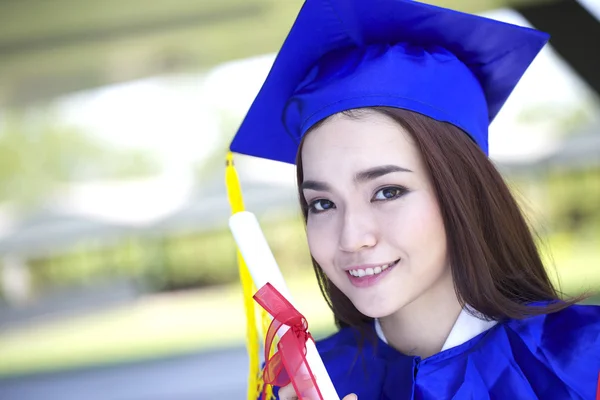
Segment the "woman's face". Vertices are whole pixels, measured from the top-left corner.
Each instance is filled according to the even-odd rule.
[[[453,284],[447,260],[445,231],[435,194],[418,151],[411,137],[402,127],[386,116],[375,112],[368,112],[357,119],[338,114],[314,130],[306,137],[301,154],[304,180],[301,189],[309,208],[307,223],[308,242],[312,255],[328,277],[353,303],[358,310],[368,317],[381,318],[390,315],[438,288]]]

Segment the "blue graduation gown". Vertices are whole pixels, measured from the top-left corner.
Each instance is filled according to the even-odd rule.
[[[523,399],[595,399],[600,370],[600,306],[575,305],[556,313],[502,322],[462,343],[425,359],[402,354],[378,338],[376,342],[366,340],[362,342],[362,350],[358,351],[358,335],[354,328],[346,328],[317,343],[317,347],[340,397],[355,392],[360,400],[379,400],[502,399],[518,400]]]

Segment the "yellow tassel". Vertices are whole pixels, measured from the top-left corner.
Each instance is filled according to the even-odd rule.
[[[256,320],[256,306],[252,297],[256,291],[252,278],[240,252],[238,250],[237,254],[239,274],[242,286],[244,304],[246,315],[246,330],[247,348],[249,359],[249,374],[247,396],[247,400],[256,400],[261,394],[263,387],[262,375],[260,369],[260,362],[259,358],[260,346],[257,321]],[[231,209],[233,214],[244,210],[244,203],[238,176],[234,165],[232,152],[228,152],[226,159],[226,184],[228,197]],[[267,313],[261,307],[261,315],[263,331],[263,335],[266,334],[270,319]],[[266,391],[266,396],[265,400],[273,399],[272,388],[269,386]]]

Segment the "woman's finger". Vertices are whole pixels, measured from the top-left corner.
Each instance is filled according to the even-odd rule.
[[[293,387],[291,383],[286,386],[279,389],[278,394],[279,399],[282,400],[298,400],[298,398]]]
[[[297,396],[293,387],[291,383],[286,386],[281,388],[278,392],[278,396],[280,400],[299,400],[298,396]],[[358,400],[358,397],[354,394],[350,394],[346,396],[341,400]],[[308,400],[306,399],[301,399],[304,400]]]

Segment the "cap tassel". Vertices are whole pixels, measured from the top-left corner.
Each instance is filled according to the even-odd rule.
[[[274,399],[271,386],[264,387],[264,383],[260,368],[259,354],[260,350],[260,343],[255,308],[256,307],[253,296],[256,291],[252,278],[241,254],[238,248],[237,255],[238,269],[243,291],[243,299],[246,316],[246,343],[249,359],[249,372],[247,396],[247,400],[255,400],[264,393],[262,400],[269,400]],[[228,199],[233,214],[244,210],[244,205],[242,193],[237,172],[234,165],[232,152],[228,152],[226,158],[226,184]],[[266,311],[261,309],[262,331],[265,335],[271,322]]]

